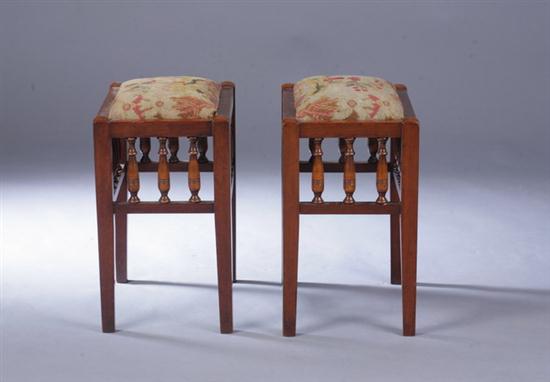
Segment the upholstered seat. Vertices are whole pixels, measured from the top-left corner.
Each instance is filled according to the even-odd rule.
[[[364,76],[353,76],[343,75],[341,76],[317,76],[309,77],[297,82],[294,86],[294,95],[297,120],[301,122],[312,121],[363,121],[398,120],[404,117],[403,108],[399,97],[393,85],[389,82],[380,78]]]
[[[120,87],[110,108],[109,119],[117,121],[177,120],[182,119],[212,119],[218,107],[220,88],[220,84],[206,78],[183,76],[174,76],[172,77],[159,77],[136,79],[123,82]]]

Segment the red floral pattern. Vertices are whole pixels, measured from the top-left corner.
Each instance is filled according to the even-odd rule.
[[[159,77],[130,80],[122,83],[110,109],[109,118],[113,120],[167,120],[190,119],[212,119],[218,107],[220,89],[220,85],[212,80],[196,77],[179,76],[181,77]]]
[[[302,121],[375,120],[398,120],[404,117],[403,108],[397,92],[392,84],[380,78],[361,76],[345,76],[317,76],[305,78],[294,85],[294,90],[296,113],[297,120]]]
[[[193,119],[200,118],[201,113],[205,108],[209,108],[212,104],[211,102],[207,101],[191,96],[185,96],[181,97],[170,97],[173,102],[172,108],[178,111],[178,116],[184,119]]]
[[[331,120],[332,116],[336,111],[338,107],[338,101],[327,97],[322,97],[306,105],[301,110],[299,115],[303,118],[309,118],[319,120]]]

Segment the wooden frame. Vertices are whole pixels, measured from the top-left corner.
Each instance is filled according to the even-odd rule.
[[[283,275],[283,336],[296,336],[296,326],[299,223],[299,214],[390,214],[391,240],[391,284],[402,284],[403,324],[403,333],[406,337],[415,335],[418,188],[419,158],[419,125],[404,85],[395,85],[404,108],[404,119],[396,121],[372,121],[356,122],[340,121],[318,122],[297,122],[294,103],[293,84],[283,84],[282,89],[282,153]],[[377,186],[379,197],[376,202],[355,202],[352,196],[355,189],[355,172],[377,172]],[[344,172],[344,187],[347,195],[343,202],[324,202],[321,197],[324,172]],[[353,142],[354,138],[366,138],[378,140],[378,149],[383,146],[382,159],[377,163],[353,161]],[[340,138],[342,155],[340,163],[322,163],[320,141],[324,138]],[[301,202],[299,191],[299,172],[312,172],[312,190],[316,193],[312,202]],[[309,162],[299,160],[299,138],[310,138],[312,157]],[[390,161],[386,162],[385,142],[389,137],[391,152]],[[390,201],[385,200],[385,194],[388,188],[388,176],[389,180]]]
[[[109,109],[121,84],[113,83],[93,123],[99,258],[102,324],[102,331],[115,332],[115,304],[114,300],[115,272],[117,283],[127,283],[127,215],[135,213],[213,213],[215,218],[220,326],[221,333],[233,332],[232,297],[232,281],[236,280],[235,252],[236,224],[235,203],[236,199],[235,162],[235,88],[232,82],[223,82],[217,111],[213,120],[114,121],[108,120]],[[128,194],[136,184],[138,171],[158,171],[161,196],[159,201],[139,201],[138,197],[128,199]],[[193,195],[190,201],[170,201],[167,195],[169,188],[169,172],[186,171],[189,175],[190,189]],[[140,164],[135,160],[135,149],[133,145],[136,137],[143,139],[151,137],[163,137],[158,162],[150,161],[146,152],[147,160]],[[214,201],[203,201],[198,197],[200,171],[214,172]],[[179,137],[192,137],[193,152],[188,162],[178,161],[175,155],[179,146]],[[206,137],[213,137],[214,162],[206,162],[202,156],[206,154]],[[177,140],[169,142],[171,158],[167,159],[166,137]],[[201,157],[197,158],[196,149],[197,139],[202,146]],[[134,150],[129,157],[127,149]],[[126,141],[132,142],[129,148]]]

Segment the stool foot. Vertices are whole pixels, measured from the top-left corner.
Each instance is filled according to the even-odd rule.
[[[114,333],[116,331],[115,328],[114,323],[112,324],[107,324],[105,327],[105,324],[102,328],[102,332],[105,333]]]
[[[296,326],[295,322],[293,323],[285,323],[283,327],[283,336],[286,337],[295,337],[296,335]]]
[[[415,328],[413,327],[404,327],[403,332],[403,336],[410,337],[415,336]]]

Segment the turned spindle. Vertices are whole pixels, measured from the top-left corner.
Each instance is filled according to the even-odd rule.
[[[356,202],[353,197],[356,187],[356,175],[354,159],[354,153],[353,144],[356,138],[345,138],[344,166],[344,173],[343,182],[344,190],[346,195],[343,203],[348,204],[352,204]]]
[[[195,203],[202,201],[198,195],[200,188],[200,174],[198,158],[197,137],[189,137],[190,144],[188,154],[189,152],[188,173],[188,183],[191,194],[189,201]]]
[[[136,159],[136,153],[135,142],[136,138],[128,138],[128,155],[127,178],[128,190],[130,193],[129,203],[136,203],[140,201],[139,197],[137,195],[140,187],[139,178],[139,170],[138,163]]]
[[[179,162],[179,157],[178,159],[177,154],[179,150],[179,139],[178,137],[168,138],[168,145],[170,153],[170,156],[168,160],[169,163],[175,163]]]
[[[378,138],[378,159],[376,175],[376,184],[378,196],[376,203],[381,204],[385,204],[388,202],[385,196],[388,189],[388,169],[386,157],[387,156],[386,145],[387,138]]]
[[[166,138],[162,137],[159,137],[159,148],[158,155],[159,153],[158,170],[158,187],[161,194],[159,201],[161,203],[169,203],[170,201],[168,194],[170,187],[170,178],[168,162],[167,157]]]
[[[340,153],[339,162],[339,163],[343,164],[345,163],[345,159],[346,143],[344,138],[339,138],[338,143]]]
[[[199,155],[198,162],[201,163],[208,163],[209,161],[206,155],[208,148],[208,138],[206,137],[202,137],[198,138],[198,147]]]
[[[373,164],[377,163],[378,159],[377,160],[378,146],[378,139],[376,138],[368,138],[368,147],[370,155],[369,160],[368,158],[368,163]]]
[[[143,163],[150,163],[151,161],[149,155],[151,148],[151,142],[150,138],[140,138],[139,145],[142,156],[140,162]]]
[[[324,187],[324,171],[322,157],[323,153],[321,145],[324,138],[313,138],[312,165],[312,190],[314,194],[313,203],[323,203],[322,194]]]

